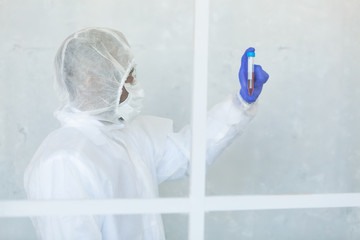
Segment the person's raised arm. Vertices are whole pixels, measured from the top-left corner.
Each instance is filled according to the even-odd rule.
[[[224,101],[215,105],[208,113],[207,122],[207,146],[206,161],[208,167],[218,157],[225,148],[231,144],[235,137],[241,134],[250,121],[256,114],[257,105],[256,101],[260,94],[264,83],[268,80],[269,76],[260,65],[254,65],[254,72],[255,78],[253,95],[249,94],[247,88],[247,52],[256,50],[253,48],[248,48],[242,56],[241,65],[238,76],[241,88],[236,94],[231,95]],[[159,183],[168,180],[178,179],[188,175],[190,163],[191,135],[190,125],[187,125],[180,131],[176,133],[169,133],[164,155],[157,167],[158,179]]]

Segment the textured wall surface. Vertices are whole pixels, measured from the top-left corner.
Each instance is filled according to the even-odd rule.
[[[206,191],[208,195],[324,193],[360,192],[360,112],[357,107],[360,102],[360,29],[357,25],[360,21],[360,2],[356,0],[307,0],[287,1],[283,0],[261,1],[212,0],[210,10],[209,65],[208,103],[210,107],[238,89],[237,73],[243,51],[250,46],[256,47],[256,63],[261,64],[270,75],[270,79],[261,96],[258,114],[245,133],[234,142],[208,170]],[[59,126],[51,113],[58,107],[56,93],[53,89],[53,59],[57,49],[66,36],[75,31],[88,26],[103,26],[118,29],[126,35],[135,52],[138,65],[137,74],[146,91],[145,113],[174,119],[175,128],[179,129],[190,120],[191,108],[191,89],[193,48],[193,1],[187,0],[123,1],[107,0],[103,1],[13,0],[0,0],[0,199],[24,199],[23,172],[39,144],[49,132]],[[209,213],[206,217],[206,239],[360,239],[360,210],[347,208],[343,209],[285,210]],[[25,218],[0,219],[0,239],[36,239],[30,220]],[[165,215],[164,220],[168,239],[186,239],[188,215]],[[160,187],[161,196],[188,196],[188,179],[180,181],[165,183]]]

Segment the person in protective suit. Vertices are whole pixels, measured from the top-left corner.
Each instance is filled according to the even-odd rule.
[[[63,105],[55,114],[62,126],[48,135],[39,148],[25,171],[24,183],[28,199],[96,199],[119,198],[158,198],[158,185],[165,181],[183,178],[188,175],[189,170],[191,131],[188,125],[178,132],[174,132],[172,120],[151,116],[138,116],[141,110],[144,92],[135,76],[135,66],[134,57],[129,44],[123,34],[115,30],[104,28],[88,28],[70,35],[63,43],[58,51],[55,59],[56,77]],[[33,217],[32,220],[39,238],[53,240],[62,239],[67,240],[74,239],[98,240],[102,239],[151,240],[161,240],[165,238],[161,216],[157,214],[138,215],[60,216]],[[246,53],[255,49],[249,48],[244,54],[239,74],[241,90],[224,101],[214,106],[208,113],[207,126],[207,165],[211,164],[216,158],[243,130],[256,113],[256,100],[269,76],[260,66],[255,65],[255,90],[251,96],[247,91],[247,68]]]

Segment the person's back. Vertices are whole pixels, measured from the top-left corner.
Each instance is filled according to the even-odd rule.
[[[70,122],[62,122],[63,126],[53,132],[47,137],[39,148],[25,172],[25,187],[29,199],[54,199],[58,200],[65,199],[98,199],[121,198],[152,198],[158,195],[156,166],[156,158],[161,157],[159,152],[165,149],[152,149],[153,144],[160,146],[160,142],[156,142],[156,136],[165,135],[171,130],[171,122],[165,119],[150,117],[139,117],[130,124],[121,123],[114,125],[107,125],[90,117],[79,119],[74,116]],[[113,216],[109,215],[101,217],[73,216],[37,218],[33,219],[34,225],[41,229],[51,229],[51,231],[39,231],[38,235],[43,239],[164,239],[161,217],[157,215],[123,215]],[[155,137],[145,139],[146,125],[155,122],[165,123],[162,134],[158,131]]]

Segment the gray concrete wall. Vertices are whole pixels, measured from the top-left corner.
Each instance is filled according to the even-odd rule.
[[[360,192],[360,113],[358,105],[360,101],[360,27],[360,2],[356,0],[307,0],[287,1],[283,0],[259,1],[212,0],[210,8],[209,65],[208,103],[210,107],[238,89],[237,74],[243,52],[249,45],[256,48],[256,63],[261,64],[270,75],[270,79],[261,96],[258,114],[245,133],[234,142],[208,170],[206,192],[210,195],[327,193]],[[0,8],[0,199],[24,199],[23,172],[39,144],[49,132],[59,126],[51,113],[59,106],[53,86],[53,59],[57,49],[65,37],[75,31],[88,26],[103,26],[118,29],[127,36],[135,52],[138,64],[137,74],[146,91],[145,113],[174,119],[175,129],[179,129],[190,120],[193,41],[193,2],[189,0],[121,1],[59,1],[55,0],[39,1],[1,0]],[[347,208],[340,209],[249,211],[239,212],[209,213],[206,217],[206,239],[360,239],[360,210]],[[25,218],[0,219],[0,239],[36,239],[30,220]],[[168,239],[187,239],[187,215],[170,215],[164,217]],[[160,188],[161,196],[188,196],[188,180],[163,183]]]

